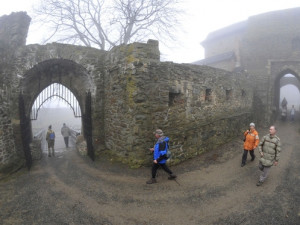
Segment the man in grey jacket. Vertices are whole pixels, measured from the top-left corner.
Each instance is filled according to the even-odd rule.
[[[65,144],[68,149],[69,144],[69,140],[70,132],[69,126],[68,128],[64,122],[62,129],[61,127],[61,133],[64,138]]]
[[[257,186],[261,186],[265,180],[268,176],[271,166],[277,166],[279,160],[281,149],[281,143],[279,137],[275,136],[277,131],[275,126],[271,126],[269,130],[269,134],[263,137],[260,142],[258,148],[259,148],[259,152],[261,156],[259,163],[259,168],[262,172],[262,173],[259,180],[257,184]]]

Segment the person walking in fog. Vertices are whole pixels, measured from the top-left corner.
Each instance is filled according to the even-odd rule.
[[[157,140],[156,144],[155,144],[154,148],[149,149],[153,154],[152,176],[150,180],[145,183],[150,184],[157,183],[156,178],[157,169],[160,167],[169,174],[169,178],[167,179],[175,179],[177,176],[173,174],[173,173],[168,167],[166,164],[167,158],[167,153],[169,145],[169,138],[165,136],[164,135],[162,130],[161,129],[157,129],[154,133]]]
[[[268,176],[271,166],[277,166],[278,164],[279,159],[281,150],[281,143],[279,137],[275,136],[277,131],[275,126],[271,126],[269,129],[269,134],[263,137],[259,144],[259,152],[261,156],[259,163],[259,168],[262,172],[262,173],[259,180],[257,184],[257,186],[261,186],[265,180]]]
[[[291,116],[291,121],[294,121],[295,115],[295,109],[293,104],[292,106],[290,114]]]
[[[48,157],[51,157],[51,150],[50,150],[52,147],[52,156],[55,156],[54,143],[55,145],[55,133],[52,129],[52,127],[53,126],[49,125],[48,130],[46,136],[46,140],[48,144]]]
[[[255,129],[255,125],[254,123],[250,123],[250,127],[249,130],[245,131],[244,136],[245,136],[244,147],[244,151],[243,153],[241,167],[245,166],[247,158],[248,153],[248,151],[251,156],[251,161],[254,161],[255,158],[254,149],[258,146],[259,142],[259,138],[258,133]]]
[[[281,109],[282,107],[281,114],[281,119],[282,121],[286,121],[287,117],[287,107],[288,103],[286,99],[284,98],[281,103]]]
[[[64,141],[67,148],[69,147],[69,141],[70,131],[69,127],[67,127],[65,123],[63,123],[63,127],[61,129],[61,133],[64,138]]]

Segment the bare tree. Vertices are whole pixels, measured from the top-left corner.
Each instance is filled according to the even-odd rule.
[[[161,40],[169,40],[174,38],[173,34],[179,24],[179,17],[181,13],[177,6],[180,0],[41,0],[40,6],[35,9],[35,21],[41,21],[46,25],[50,27],[52,33],[47,38],[45,42],[52,40],[68,43],[77,44],[81,44],[91,47],[95,47],[106,50],[120,44],[127,44],[131,42],[144,40],[148,38],[155,38]]]

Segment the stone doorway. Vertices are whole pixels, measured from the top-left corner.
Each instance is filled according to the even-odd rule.
[[[83,127],[93,128],[90,126],[85,126],[86,118],[85,114],[86,114],[87,95],[93,87],[92,86],[93,82],[91,81],[87,71],[80,65],[71,60],[61,59],[51,59],[39,63],[26,72],[20,86],[24,102],[24,111],[27,118],[34,120],[38,118],[38,114],[41,113],[41,106],[48,101],[54,98],[62,99],[73,111],[73,117],[79,118],[81,126],[76,130],[74,130],[74,135],[76,139],[77,133],[81,133],[85,136],[85,132],[89,133],[92,137],[92,132],[82,128]],[[33,122],[29,125],[32,132],[32,137],[40,136],[39,138],[44,138],[46,130],[51,123],[56,133],[56,137],[61,137],[60,130],[64,122],[61,119],[62,114],[55,112],[56,116],[52,116],[53,121],[47,121],[44,127],[43,125],[44,133],[37,132],[33,133]],[[63,148],[64,143],[62,138],[61,144],[59,141],[59,149]],[[45,141],[42,145],[46,146]],[[92,117],[89,117],[91,122]]]
[[[274,106],[277,110],[276,111],[276,118],[279,119],[279,118],[284,121],[289,120],[291,120],[291,110],[293,105],[297,114],[298,110],[299,113],[300,101],[300,78],[298,74],[293,71],[289,70],[286,70],[279,74],[275,82]]]
[[[41,139],[42,149],[44,153],[47,152],[47,144],[45,140],[45,136],[48,126],[51,125],[56,135],[55,150],[59,152],[63,152],[67,150],[61,133],[61,128],[64,123],[70,128],[70,134],[69,147],[75,147],[76,138],[82,131],[82,124],[81,109],[79,103],[73,93],[66,87],[58,83],[53,83],[47,87],[39,94],[35,100],[31,109],[30,117],[31,121],[32,132],[34,139]]]

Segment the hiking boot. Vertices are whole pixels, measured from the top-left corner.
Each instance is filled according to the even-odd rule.
[[[243,163],[242,162],[241,167],[244,167],[245,165],[245,163]]]
[[[259,182],[255,185],[257,186],[261,186],[263,183],[264,182],[258,181]]]
[[[50,153],[49,155],[48,153],[48,157],[51,157]]]
[[[253,161],[255,160],[255,156],[250,160]]]
[[[176,179],[177,176],[173,174],[169,174],[171,175],[167,178],[170,180]]]
[[[146,182],[146,184],[150,184],[157,183],[156,179],[154,178],[152,178]]]

